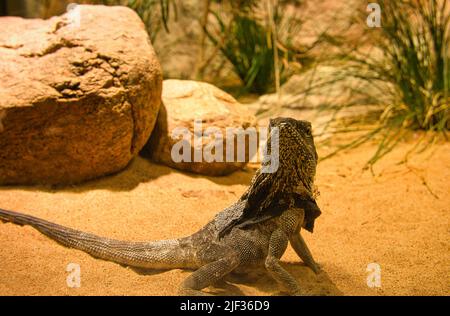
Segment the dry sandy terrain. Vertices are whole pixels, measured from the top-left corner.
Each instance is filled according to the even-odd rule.
[[[450,194],[450,142],[434,145],[432,157],[429,152],[413,157],[408,166],[394,164],[401,159],[407,147],[404,143],[375,167],[376,178],[369,172],[362,172],[362,167],[374,149],[372,144],[348,153],[343,153],[319,164],[317,184],[321,192],[318,203],[324,214],[317,220],[314,234],[304,233],[311,249],[324,271],[317,277],[298,260],[290,247],[283,258],[285,266],[302,284],[305,294],[320,295],[450,295],[450,257],[449,244]],[[251,168],[224,178],[208,178],[184,174],[137,158],[123,173],[75,187],[55,190],[38,187],[20,187],[0,188],[0,207],[25,212],[54,222],[101,235],[126,240],[152,240],[185,236],[197,230],[217,212],[238,198],[244,191],[255,171]],[[116,264],[95,259],[80,251],[64,248],[31,228],[0,223],[0,295],[175,295],[179,284],[191,272],[178,270],[143,273]],[[270,278],[235,277],[208,290],[214,293],[234,295],[269,295],[277,292],[277,287]],[[81,268],[81,288],[73,289],[66,286],[66,265],[77,262]],[[368,263],[378,263],[381,268],[381,288],[369,288],[366,283]]]

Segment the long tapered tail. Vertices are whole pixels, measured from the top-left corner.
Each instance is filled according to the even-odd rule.
[[[83,251],[97,258],[125,265],[142,268],[159,269],[188,268],[195,268],[196,266],[194,250],[188,238],[180,239],[155,241],[151,242],[133,242],[123,241],[100,237],[92,234],[73,229],[49,222],[45,220],[16,212],[0,209],[0,221],[15,223],[19,225],[28,225],[33,227],[50,238],[67,247],[78,249]]]

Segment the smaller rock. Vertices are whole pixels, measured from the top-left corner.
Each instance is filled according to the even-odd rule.
[[[246,136],[245,146],[237,146],[237,137],[227,133],[227,129],[241,129],[241,133],[252,128],[256,131],[256,118],[248,112],[245,106],[239,103],[227,93],[208,83],[184,80],[166,80],[163,84],[162,104],[154,132],[141,154],[155,161],[177,169],[213,176],[227,175],[245,166],[254,152],[248,153],[252,148],[248,142],[250,138]],[[232,161],[227,160],[227,143],[234,153]],[[175,161],[172,156],[172,150],[180,159],[180,156],[187,158],[182,161]],[[222,153],[216,153],[213,148],[218,149],[217,144],[221,144]],[[244,154],[245,158],[237,162],[238,152]],[[217,158],[221,156],[223,161],[210,161],[212,156]],[[194,134],[199,145],[194,147]],[[182,146],[182,139],[186,139],[185,147]],[[172,138],[174,132],[179,134],[178,137]],[[183,130],[187,136],[182,136]],[[220,133],[223,138],[217,138]],[[180,149],[181,147],[185,148],[186,152]],[[208,134],[208,130],[214,132]]]

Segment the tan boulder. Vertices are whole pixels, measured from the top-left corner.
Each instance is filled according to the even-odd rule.
[[[163,83],[162,104],[157,123],[149,142],[143,150],[143,156],[148,157],[155,161],[177,169],[213,176],[225,175],[242,168],[249,159],[248,136],[246,146],[238,148],[237,143],[237,137],[233,136],[233,140],[226,132],[227,128],[240,129],[244,132],[247,128],[256,126],[256,118],[248,112],[245,106],[239,103],[231,95],[208,83],[184,80],[165,80]],[[172,155],[175,146],[179,145],[182,138],[180,131],[189,131],[189,151],[190,161],[175,162]],[[222,161],[212,161],[206,157],[206,153],[216,154],[214,147],[218,143],[222,143],[222,153],[217,155],[222,157]],[[227,161],[227,140],[231,146],[234,154],[232,161]],[[245,151],[245,161],[237,162],[238,152]],[[201,154],[200,161],[195,161],[195,152],[196,147]],[[194,133],[200,143],[197,148],[194,142]],[[178,130],[178,137],[173,138],[174,134]],[[217,138],[217,132],[223,136]],[[184,152],[175,149],[175,153]]]
[[[65,15],[47,20],[0,17],[0,141],[0,184],[61,184],[74,183],[113,173],[123,169],[139,152],[148,139],[154,127],[161,101],[162,77],[160,66],[142,22],[135,12],[125,7],[83,6],[76,7]]]

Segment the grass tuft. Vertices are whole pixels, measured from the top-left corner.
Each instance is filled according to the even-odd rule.
[[[445,137],[450,127],[450,59],[449,55],[450,39],[450,6],[447,0],[423,0],[405,1],[379,0],[382,14],[381,28],[371,29],[368,34],[369,45],[358,45],[350,50],[339,54],[339,59],[344,62],[345,68],[341,74],[344,79],[353,78],[362,83],[364,88],[354,92],[364,96],[363,100],[383,109],[372,131],[341,147],[324,158],[325,160],[342,150],[356,147],[376,137],[379,141],[379,146],[372,158],[368,162],[368,166],[372,166],[395,147],[408,130],[421,130],[433,133],[433,138],[438,133],[443,133]],[[362,19],[359,23],[366,23]]]

